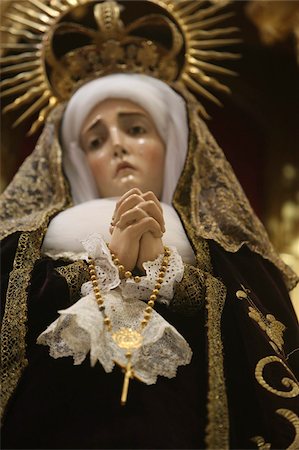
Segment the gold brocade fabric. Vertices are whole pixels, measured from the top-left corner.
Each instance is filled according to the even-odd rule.
[[[298,282],[298,277],[281,259],[274,249],[263,226],[252,209],[246,196],[235,175],[231,166],[205,124],[199,117],[197,113],[197,103],[194,97],[178,84],[173,84],[173,88],[185,98],[187,104],[190,128],[189,149],[185,167],[178,184],[173,203],[178,212],[183,208],[191,208],[190,223],[185,225],[188,233],[188,228],[193,230],[196,236],[216,241],[221,247],[230,252],[237,252],[242,245],[246,245],[254,252],[259,254],[273,263],[281,272],[289,290],[293,289]]]
[[[66,207],[71,205],[71,200],[68,187],[63,174],[61,149],[58,139],[58,125],[60,121],[64,107],[61,104],[52,114],[47,123],[33,153],[28,157],[20,168],[10,184],[0,198],[0,240],[17,231],[32,231],[36,230],[43,225],[48,223],[49,219]]]
[[[177,283],[175,289],[174,296],[171,302],[170,307],[173,311],[181,313],[187,315],[191,315],[195,313],[203,306],[205,298],[206,293],[206,289],[205,285],[206,279],[205,273],[196,267],[185,263],[184,268],[184,274],[183,278],[180,283]]]
[[[60,275],[64,277],[67,283],[69,290],[70,294],[70,298],[72,302],[78,301],[80,297],[82,284],[90,280],[90,276],[88,268],[88,264],[84,261],[80,260],[81,261],[76,261],[65,266],[62,266],[55,269]]]

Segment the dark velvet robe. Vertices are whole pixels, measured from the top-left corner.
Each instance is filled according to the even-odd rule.
[[[191,316],[177,313],[164,306],[157,306],[157,310],[185,337],[193,351],[192,362],[187,366],[178,368],[177,376],[172,379],[160,377],[155,385],[147,386],[135,380],[130,382],[128,401],[125,407],[120,406],[120,397],[124,374],[117,368],[110,374],[106,374],[100,364],[91,369],[88,357],[82,365],[74,366],[71,358],[54,359],[49,356],[48,347],[35,344],[37,337],[52,322],[57,318],[57,310],[69,307],[71,302],[68,286],[65,279],[53,269],[66,263],[45,258],[36,263],[33,274],[28,297],[27,350],[28,365],[7,407],[2,429],[2,448],[61,448],[96,449],[115,448],[128,449],[205,448],[205,430],[207,423],[207,401],[208,379],[206,319],[206,310],[204,306]],[[268,334],[248,314],[250,305],[248,300],[236,298],[236,292],[243,288],[250,290],[250,298],[264,316],[269,313],[286,326],[284,334],[284,348],[285,360],[294,373],[299,372],[299,347],[298,324],[286,289],[279,272],[272,264],[243,246],[237,253],[229,253],[210,240],[210,253],[215,276],[220,278],[227,288],[227,295],[222,318],[222,335],[224,350],[224,365],[230,426],[230,448],[258,448],[252,437],[260,436],[275,449],[287,448],[295,439],[295,426],[275,411],[283,409],[299,414],[299,396],[287,398],[267,390],[255,378],[255,368],[258,361],[267,356],[276,354],[270,344]],[[5,239],[2,245],[3,268],[2,291],[3,297],[18,238],[17,234]],[[281,364],[273,363],[264,369],[267,382],[279,392],[291,390],[281,384],[282,377],[291,376]]]

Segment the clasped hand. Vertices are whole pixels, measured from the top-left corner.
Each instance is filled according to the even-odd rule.
[[[111,237],[110,248],[112,252],[116,254],[121,263],[126,269],[131,271],[136,268],[143,270],[142,264],[146,261],[153,260],[157,258],[159,254],[163,253],[163,248],[162,237],[165,230],[165,226],[162,208],[159,201],[153,192],[142,193],[137,187],[130,190],[120,198],[116,205],[110,228]]]

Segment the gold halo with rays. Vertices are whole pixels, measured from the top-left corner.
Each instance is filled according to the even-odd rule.
[[[24,107],[24,111],[13,124],[14,128],[34,114],[39,114],[28,134],[33,134],[44,122],[50,111],[62,100],[53,87],[46,68],[45,57],[51,31],[65,16],[79,7],[90,4],[105,3],[97,0],[23,0],[19,3],[14,2],[5,14],[6,22],[0,29],[13,39],[9,42],[0,44],[5,55],[0,58],[2,69],[2,80],[0,84],[2,98],[7,97],[12,99],[3,109],[4,113]],[[158,6],[179,30],[183,38],[184,50],[184,61],[174,79],[183,83],[190,91],[208,99],[215,103],[220,104],[219,99],[210,91],[216,90],[224,92],[230,92],[229,88],[210,74],[235,75],[233,71],[227,69],[218,64],[218,61],[239,58],[239,54],[214,49],[223,46],[239,43],[240,39],[230,38],[239,29],[235,27],[219,28],[218,24],[231,16],[230,12],[223,13],[222,10],[225,5],[221,2],[213,4],[205,0],[144,0],[145,3],[151,3]],[[199,104],[199,110],[203,117],[209,117],[203,106]],[[126,8],[130,7],[131,2],[127,2]]]

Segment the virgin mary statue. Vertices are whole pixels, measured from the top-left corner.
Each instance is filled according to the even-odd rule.
[[[126,1],[123,11],[116,2],[66,2],[59,17],[59,1],[51,6],[32,0],[32,7],[55,19],[44,40],[46,62],[43,66],[52,92],[48,105],[39,116],[39,123],[48,115],[43,131],[34,151],[25,161],[1,198],[1,232],[3,317],[2,336],[2,434],[3,448],[29,448],[160,449],[299,448],[299,385],[298,381],[299,353],[298,324],[287,292],[298,283],[295,274],[281,261],[269,242],[266,232],[252,210],[229,164],[199,115],[205,111],[191,91],[211,95],[199,82],[208,79],[194,69],[201,66],[189,44],[198,45],[189,25],[217,11],[218,5],[201,10],[201,2],[147,1],[153,10],[125,25],[119,17],[135,3]],[[158,24],[168,27],[173,45],[169,48],[136,31],[140,26]],[[58,56],[53,50],[56,38],[68,33],[85,34],[90,39]],[[83,17],[84,7],[92,16],[99,30],[66,20]],[[176,59],[183,52],[187,61],[181,66]]]

